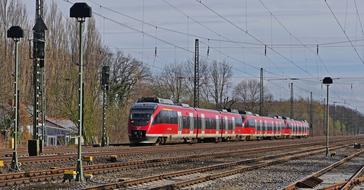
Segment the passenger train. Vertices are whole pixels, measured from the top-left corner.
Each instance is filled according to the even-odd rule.
[[[218,142],[222,141],[235,140],[269,139],[276,138],[296,138],[307,137],[309,134],[309,124],[305,121],[300,121],[278,116],[273,117],[261,116],[247,112],[241,112],[234,110],[215,110],[189,107],[186,103],[177,105],[170,100],[152,97],[142,97],[131,107],[128,124],[128,131],[129,139],[132,144],[164,144],[168,142],[182,141],[187,142],[212,141]]]

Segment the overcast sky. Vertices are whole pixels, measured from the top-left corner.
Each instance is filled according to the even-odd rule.
[[[199,37],[200,43],[200,54],[202,59],[225,61],[229,62],[233,67],[233,85],[243,79],[259,77],[259,68],[263,67],[266,71],[264,76],[275,79],[264,81],[276,99],[285,99],[289,98],[288,80],[275,80],[279,78],[298,78],[302,80],[294,81],[295,97],[308,97],[311,90],[315,99],[322,101],[326,93],[319,80],[326,76],[337,78],[331,88],[331,104],[335,101],[341,105],[345,105],[364,112],[363,83],[364,63],[364,35],[363,27],[364,19],[364,0],[327,0],[328,5],[322,0],[206,0],[202,1],[190,0],[85,0],[93,9],[99,31],[105,44],[114,51],[120,50],[137,58],[147,64],[153,72],[159,72],[164,65],[193,59],[194,39]],[[56,0],[61,10],[67,18],[71,4],[63,0]],[[27,5],[29,14],[34,15],[35,0],[23,0]],[[346,43],[323,44],[342,41]],[[316,44],[320,44],[317,56]],[[348,42],[343,29],[352,43]],[[267,47],[267,54],[265,55],[265,43]],[[333,10],[334,16],[330,11],[329,6]],[[155,56],[155,47],[158,48]]]

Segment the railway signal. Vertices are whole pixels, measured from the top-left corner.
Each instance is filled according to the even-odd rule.
[[[33,137],[28,143],[28,150],[29,156],[38,156],[42,151],[45,141],[45,116],[44,81],[44,69],[45,47],[45,31],[47,28],[43,20],[43,0],[36,0],[35,24],[33,28],[33,83]],[[42,134],[39,134],[39,128],[41,127]]]
[[[103,114],[102,135],[101,146],[103,146],[103,147],[108,145],[108,137],[106,127],[106,119],[107,101],[107,92],[109,88],[109,84],[110,68],[109,66],[103,66],[102,69],[101,83],[102,87],[103,95]]]
[[[12,160],[10,169],[13,171],[18,171],[20,170],[18,162],[17,151],[18,134],[19,116],[19,64],[19,52],[18,54],[19,48],[19,42],[22,37],[23,39],[24,33],[20,26],[12,26],[7,32],[7,36],[8,38],[12,38],[15,43],[15,57],[14,78],[14,98],[13,102],[14,118],[14,133],[13,131],[14,139],[14,144],[13,149]]]
[[[333,83],[333,79],[330,77],[325,77],[323,80],[323,85],[324,83],[327,87],[327,91],[326,104],[326,157],[330,156],[329,155],[329,85]]]
[[[77,22],[79,22],[79,77],[79,101],[78,108],[79,106],[78,113],[79,117],[78,124],[79,131],[78,138],[78,156],[76,170],[77,174],[76,177],[76,181],[82,182],[84,179],[82,163],[82,158],[81,141],[82,137],[83,121],[83,105],[84,99],[83,95],[84,91],[83,77],[83,71],[84,67],[83,62],[83,56],[82,35],[83,31],[82,26],[86,19],[92,16],[92,9],[85,3],[75,3],[70,9],[70,17],[72,18],[76,18]]]

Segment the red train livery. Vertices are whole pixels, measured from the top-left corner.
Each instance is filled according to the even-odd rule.
[[[141,98],[131,107],[128,125],[128,133],[130,142],[134,144],[145,143],[156,144],[163,144],[169,141],[199,141],[203,140],[217,141],[252,139],[275,138],[283,138],[306,137],[309,135],[309,124],[305,121],[299,121],[283,117],[270,117],[255,115],[248,112],[241,112],[233,111],[229,112],[225,110],[220,111],[190,107],[185,104],[176,105],[170,100],[158,98]]]

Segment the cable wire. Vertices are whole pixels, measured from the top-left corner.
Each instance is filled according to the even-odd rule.
[[[364,61],[360,55],[358,51],[351,40],[347,34],[345,30],[339,21],[337,17],[328,3],[327,0],[324,0],[324,1],[326,5],[330,11],[336,22],[337,23],[344,34],[346,38],[350,43],[356,54],[360,60],[362,64],[363,63],[364,65]]]

